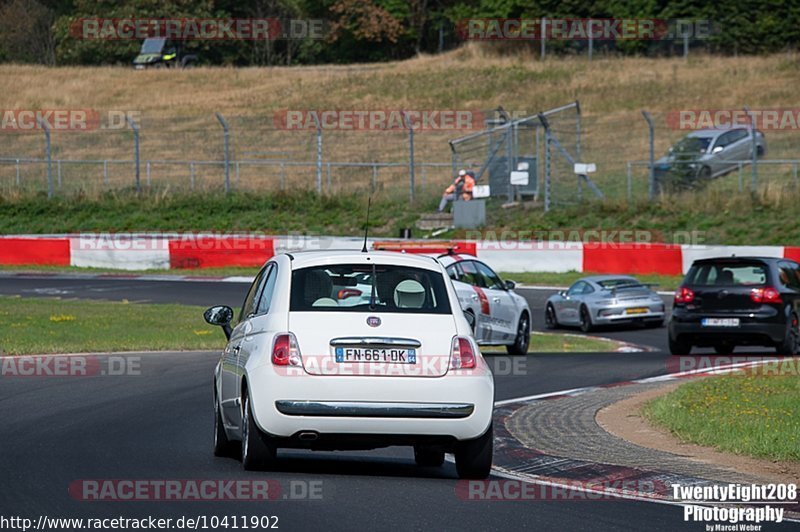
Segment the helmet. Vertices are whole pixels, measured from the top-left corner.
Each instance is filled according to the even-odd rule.
[[[459,171],[458,175],[462,177],[465,176],[467,172],[463,169]]]

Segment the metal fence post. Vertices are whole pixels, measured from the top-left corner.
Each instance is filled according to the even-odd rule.
[[[48,193],[48,198],[52,198],[54,193],[53,188],[52,163],[51,140],[50,129],[47,123],[40,117],[36,120],[45,132],[45,153],[47,161],[47,171]]]
[[[61,159],[56,160],[57,166],[57,179],[58,189],[60,190],[62,187],[62,170]]]
[[[415,198],[415,176],[414,153],[414,130],[408,115],[405,111],[402,111],[406,127],[408,128],[409,134],[409,198],[410,202],[413,202]]]
[[[322,178],[323,156],[323,143],[321,123],[320,122],[316,112],[312,112],[312,116],[316,125],[316,133],[317,149],[316,158],[317,156],[316,165],[316,179],[317,193],[321,195],[322,189]]]
[[[541,22],[541,32],[540,37],[541,41],[540,46],[540,59],[544,60],[546,55],[546,17],[543,17],[540,22]]]
[[[575,100],[576,114],[576,157],[578,161],[582,160],[581,155],[581,128],[582,124],[581,115],[581,110],[579,100]]]
[[[551,204],[551,154],[550,150],[552,141],[552,136],[547,119],[543,113],[538,113],[537,117],[541,126],[544,128],[545,132],[544,148],[545,152],[544,169],[544,183],[545,187],[544,210],[546,212],[550,211]]]
[[[146,167],[146,178],[148,186],[149,188],[151,184],[151,162],[147,160]]]
[[[457,173],[457,168],[459,160],[457,152],[454,143],[451,141],[448,142],[451,150],[451,176],[455,176]],[[450,178],[453,179],[453,177]]]
[[[752,156],[752,168],[751,189],[752,193],[756,191],[758,185],[757,164],[757,131],[755,125],[754,117],[747,105],[742,108],[749,117],[749,127],[751,135],[752,148],[751,158]]]
[[[107,186],[109,183],[108,164],[108,160],[104,160],[103,168],[104,178],[104,182]]]
[[[17,188],[20,188],[21,184],[20,159],[16,159],[16,184]]]
[[[193,190],[195,189],[195,166],[194,162],[190,162],[190,189]]]
[[[224,154],[225,192],[230,193],[230,169],[229,136],[229,125],[219,111],[214,114],[223,128],[224,142]]]
[[[126,116],[127,121],[134,133],[134,154],[135,176],[135,187],[138,194],[141,190],[140,171],[140,149],[139,128],[130,116]],[[148,168],[148,184],[150,179],[149,170],[149,165]]]
[[[535,131],[535,145],[536,161],[535,165],[536,177],[537,180],[536,185],[536,191],[534,197],[535,200],[537,200],[540,193],[540,189],[539,182],[543,172],[541,171],[542,165],[541,149],[540,132],[541,127],[538,124]]]
[[[550,154],[551,136],[549,128],[545,128],[544,167],[544,183],[545,187],[544,210],[546,212],[550,211],[551,203],[551,165]]]
[[[647,122],[649,133],[649,162],[648,166],[649,170],[648,185],[648,197],[651,202],[655,196],[655,188],[654,147],[654,124],[651,115],[646,110],[642,110],[642,114]]]
[[[632,198],[632,166],[630,160],[627,163],[627,200],[630,202]]]
[[[511,183],[510,179],[511,173],[514,169],[514,158],[513,137],[512,139],[514,125],[512,125],[506,129],[506,148],[507,168],[509,179],[508,186],[507,200],[509,204],[515,200],[514,187]]]

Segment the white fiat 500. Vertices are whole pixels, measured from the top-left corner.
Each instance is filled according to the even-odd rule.
[[[235,326],[231,307],[217,306],[206,310],[205,320],[223,327],[229,341],[216,368],[214,382],[215,434],[214,453],[219,456],[235,454],[239,448],[244,469],[263,469],[276,459],[276,448],[302,448],[318,450],[370,449],[394,445],[413,445],[416,462],[423,466],[441,466],[446,452],[454,453],[458,475],[463,478],[485,478],[491,470],[493,442],[492,419],[494,396],[493,376],[478,348],[445,269],[435,258],[390,252],[325,251],[275,255],[256,275]]]

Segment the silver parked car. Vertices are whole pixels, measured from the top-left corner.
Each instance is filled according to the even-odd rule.
[[[654,163],[657,183],[661,186],[670,183],[680,186],[688,187],[700,182],[726,174],[738,168],[740,162],[748,162],[752,160],[753,140],[749,128],[705,129],[694,131],[672,146],[667,154]],[[767,147],[765,138],[762,132],[756,130],[756,152],[758,157],[765,156]]]
[[[599,325],[639,322],[651,327],[659,327],[663,325],[665,316],[665,305],[662,299],[647,285],[633,277],[616,275],[588,276],[577,281],[568,289],[553,295],[547,301],[545,309],[545,323],[547,328],[555,328],[562,325],[578,326],[586,333]]]

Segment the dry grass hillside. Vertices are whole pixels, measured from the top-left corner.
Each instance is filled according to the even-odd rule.
[[[590,64],[585,57],[555,57],[542,61],[531,55],[499,56],[486,47],[474,45],[439,56],[425,56],[406,61],[374,65],[285,68],[210,68],[138,71],[128,68],[51,68],[7,65],[0,67],[0,109],[58,109],[135,110],[142,116],[142,159],[154,160],[221,160],[222,131],[213,114],[219,111],[230,120],[235,159],[314,161],[316,146],[312,131],[276,131],[273,126],[274,112],[287,109],[337,109],[358,110],[391,109],[491,109],[500,105],[515,113],[535,112],[579,99],[583,110],[583,160],[599,163],[598,182],[623,187],[627,161],[645,159],[647,152],[646,126],[639,111],[649,109],[657,119],[657,154],[683,133],[666,128],[664,114],[679,109],[798,107],[796,88],[800,79],[800,58],[794,54],[765,57],[728,57],[692,56],[688,61],[678,58],[596,58]],[[326,161],[370,162],[381,161],[406,162],[407,144],[405,132],[374,133],[326,131],[324,147]],[[64,159],[130,159],[132,148],[130,132],[63,133],[54,137],[54,156]],[[272,169],[242,167],[241,181],[255,183],[260,179],[287,186],[311,184],[314,167]],[[449,162],[451,153],[446,141],[460,132],[420,132],[416,139],[417,161]],[[0,134],[0,157],[41,157],[41,135]],[[771,157],[791,158],[800,156],[797,133],[790,132],[768,133]],[[65,181],[97,181],[103,173],[99,164],[64,166]],[[188,167],[153,163],[153,178],[188,180]],[[350,181],[364,183],[371,178],[365,168],[332,175],[334,188]],[[198,181],[219,178],[219,168],[200,166],[191,170]],[[447,179],[448,169],[424,172],[430,185]],[[129,181],[130,167],[112,165],[111,177]],[[0,179],[4,184],[15,177],[9,165],[0,165]],[[380,181],[390,177],[393,170],[381,170]],[[397,168],[393,175],[403,175],[405,169]]]

